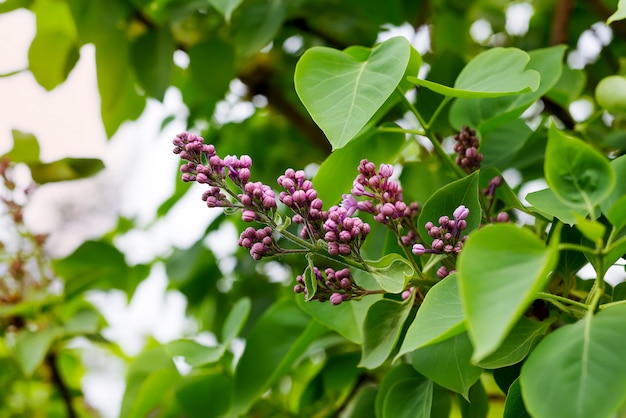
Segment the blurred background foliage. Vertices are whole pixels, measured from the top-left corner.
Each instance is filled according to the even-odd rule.
[[[46,237],[30,232],[21,215],[35,186],[15,184],[13,171],[27,165],[33,180],[44,188],[46,183],[82,179],[96,174],[104,167],[101,160],[70,158],[41,163],[37,139],[29,133],[13,131],[14,148],[2,157],[4,218],[9,238],[3,238],[0,277],[0,417],[98,416],[83,396],[82,379],[86,372],[78,337],[123,359],[127,365],[126,390],[119,414],[125,417],[164,416],[210,417],[234,411],[255,416],[333,416],[371,416],[375,392],[386,370],[367,371],[356,367],[360,356],[357,336],[351,342],[312,320],[292,294],[293,278],[304,269],[304,260],[294,258],[255,263],[244,249],[237,249],[227,270],[204,240],[230,225],[239,231],[244,227],[238,216],[216,216],[197,242],[188,248],[174,248],[166,255],[144,264],[129,265],[124,254],[114,245],[114,238],[135,229],[134,220],[120,217],[117,227],[99,239],[86,241],[63,259],[50,259],[46,252]],[[543,97],[541,111],[557,115],[571,129],[577,125],[569,106],[581,98],[593,103],[593,91],[600,78],[624,72],[626,21],[612,23],[612,38],[607,41],[597,27],[615,11],[617,0],[557,0],[518,2],[495,0],[117,0],[7,0],[0,3],[0,14],[26,7],[36,16],[36,34],[28,52],[28,69],[43,88],[50,91],[64,82],[78,61],[82,45],[94,44],[102,122],[109,138],[125,123],[139,118],[149,100],[162,101],[168,88],[178,89],[188,113],[186,124],[216,146],[220,155],[247,154],[254,159],[253,177],[270,185],[288,166],[312,171],[330,154],[330,145],[297,98],[293,82],[295,64],[305,49],[319,45],[342,49],[352,45],[372,46],[392,26],[418,43],[431,80],[451,85],[462,67],[477,53],[494,46],[514,46],[528,51],[565,43],[569,65],[557,86]],[[179,290],[187,299],[187,313],[201,332],[212,332],[218,343],[209,348],[193,340],[194,335],[164,344],[151,338],[133,359],[101,334],[107,323],[96,307],[84,298],[89,291],[119,289],[131,298],[154,264],[165,264],[170,289]],[[406,159],[402,180],[410,198],[422,200],[450,178],[438,160],[424,153],[418,163]],[[538,129],[514,158],[524,183],[542,176],[544,132]],[[224,121],[215,109],[234,90],[240,102],[249,102],[248,113],[241,121]],[[606,149],[625,149],[623,129],[607,137],[607,125],[591,121],[584,129],[590,140],[607,141]],[[165,218],[190,188],[170,173],[176,189],[153,216]],[[420,90],[417,107],[428,118],[442,99],[428,90]],[[531,11],[527,28],[512,30],[508,25],[521,4]],[[595,39],[599,54],[587,59],[579,43],[582,34]],[[245,339],[247,349],[233,370],[234,338]],[[481,416],[479,403],[459,403],[463,416]],[[441,118],[436,130],[442,138],[454,132],[447,118]],[[337,317],[353,315],[343,305],[322,315]],[[176,358],[185,360],[185,373],[172,360]],[[174,114],[160,121],[163,129],[174,119]]]

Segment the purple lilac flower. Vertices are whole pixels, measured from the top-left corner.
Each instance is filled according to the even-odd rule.
[[[348,216],[349,210],[342,206],[332,206],[328,212],[328,218],[325,222],[323,227],[325,232],[324,238],[328,245],[328,251],[330,255],[349,255],[353,250],[358,251],[363,241],[371,230],[370,226],[357,217]]]
[[[317,197],[317,191],[314,189],[311,181],[306,179],[305,171],[301,170],[296,171],[289,167],[277,180],[278,184],[286,190],[279,192],[279,200],[288,207],[293,210],[296,214],[291,220],[295,223],[302,224],[305,226],[301,231],[302,238],[320,238],[322,231],[322,226],[328,215],[327,211],[323,211],[323,201]]]
[[[313,298],[321,302],[329,301],[333,305],[339,305],[344,301],[350,299],[359,298],[366,294],[366,290],[356,284],[349,269],[346,268],[338,270],[330,268],[325,269],[323,273],[315,266],[312,272],[317,283],[317,292]],[[294,292],[308,294],[308,291],[306,287],[304,275],[298,275],[296,278],[298,284],[294,286]]]
[[[470,211],[463,204],[454,210],[452,220],[447,216],[441,216],[438,221],[439,226],[435,226],[433,222],[428,221],[425,225],[428,234],[433,240],[431,245],[431,249],[427,249],[423,244],[414,244],[412,248],[412,253],[419,256],[426,253],[447,254],[459,255],[463,245],[467,238],[467,235],[462,235],[462,231],[467,228],[467,221]]]
[[[241,234],[238,243],[240,246],[250,250],[250,254],[255,260],[259,260],[266,256],[271,256],[279,253],[283,250],[274,242],[272,227],[267,226],[257,230],[252,227],[246,228]]]
[[[479,141],[476,135],[476,131],[466,126],[463,126],[460,132],[454,136],[456,143],[453,148],[457,152],[457,156],[455,162],[464,170],[469,173],[473,172],[480,168],[480,165],[483,159],[483,154],[478,153]]]

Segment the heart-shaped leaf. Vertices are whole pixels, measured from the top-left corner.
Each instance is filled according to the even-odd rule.
[[[325,47],[315,47],[306,51],[299,60],[295,72],[295,87],[297,93],[313,119],[325,133],[334,148],[340,148],[347,144],[366,124],[391,95],[402,80],[411,56],[411,45],[404,37],[394,37],[372,48],[368,54],[364,54],[365,48],[351,49],[348,53]]]
[[[473,359],[479,361],[495,351],[500,345],[535,297],[536,292],[542,289],[548,279],[548,274],[557,263],[558,253],[555,242],[549,248],[531,232],[511,224],[496,224],[487,226],[471,235],[463,247],[457,262],[461,294],[467,317],[467,327],[475,349]]]
[[[576,213],[582,216],[586,216],[589,212],[585,209],[573,209],[563,205],[561,201],[550,188],[548,188],[533,192],[528,194],[525,198],[535,209],[548,219],[555,217],[565,224],[572,225],[576,224]]]
[[[513,48],[492,48],[478,55],[467,64],[456,79],[454,88],[446,86],[426,80],[421,80],[415,77],[408,77],[409,80],[445,96],[461,98],[480,98],[495,97],[533,91],[539,87],[540,77],[537,71],[525,69],[530,59],[527,53],[519,49]]]
[[[554,123],[549,128],[544,169],[547,183],[559,199],[569,207],[577,209],[583,208],[592,213],[595,206],[609,196],[615,186],[615,174],[606,157],[595,148],[579,139],[567,135],[558,129]]]
[[[412,266],[407,260],[398,254],[394,253],[387,255],[376,261],[366,261],[370,268],[370,273],[385,291],[391,293],[400,293],[405,287],[407,277],[411,277],[414,273]]]
[[[522,368],[520,380],[523,398],[527,408],[532,416],[543,417],[555,417],[559,416],[576,418],[591,417],[603,418],[612,416],[626,400],[626,364],[623,360],[623,349],[626,344],[626,305],[617,305],[600,312],[594,316],[589,315],[575,324],[563,326],[544,339],[529,356]]]

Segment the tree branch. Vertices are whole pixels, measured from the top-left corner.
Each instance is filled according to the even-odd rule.
[[[550,39],[550,45],[567,44],[569,39],[568,32],[570,21],[572,11],[574,7],[574,0],[558,0],[554,11]]]
[[[52,382],[54,386],[56,386],[66,407],[67,415],[68,418],[76,418],[77,414],[72,404],[72,396],[69,389],[65,383],[62,378],[59,370],[56,363],[57,357],[55,352],[49,352],[45,358],[45,362],[49,368],[52,376]]]

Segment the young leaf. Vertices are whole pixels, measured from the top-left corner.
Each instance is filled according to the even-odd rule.
[[[12,134],[14,143],[12,149],[1,157],[2,159],[7,158],[16,163],[34,164],[39,162],[40,147],[37,138],[32,134],[13,129]]]
[[[383,408],[385,400],[390,391],[395,384],[403,380],[424,379],[420,374],[416,372],[414,368],[405,363],[401,363],[389,371],[384,377],[381,383],[376,397],[375,407],[376,417],[383,417]]]
[[[431,417],[431,412],[433,393],[433,381],[419,377],[397,381],[391,388],[386,395],[383,406],[382,418],[427,418]]]
[[[412,357],[412,365],[417,371],[442,386],[460,394],[467,399],[470,388],[479,378],[483,369],[472,364],[471,359],[473,348],[466,332],[464,332],[453,337],[435,344],[423,347],[414,351]]]
[[[453,273],[432,287],[427,294],[414,319],[407,331],[396,359],[404,354],[427,345],[436,343],[451,337],[465,330],[463,309],[458,287],[458,279],[457,274]]]
[[[132,406],[129,413],[125,416],[131,418],[140,418],[148,416],[151,411],[166,397],[170,395],[173,391],[181,377],[176,368],[164,368],[150,373],[140,385],[132,400]]]
[[[481,209],[478,196],[479,173],[475,172],[468,176],[453,182],[437,190],[425,203],[418,219],[417,229],[424,241],[431,244],[434,239],[426,233],[424,225],[428,222],[432,222],[436,225],[440,217],[444,215],[448,216],[452,219],[453,212],[459,205],[465,205],[470,211],[468,218],[466,219],[467,227],[462,233],[467,234],[479,227],[481,216]]]
[[[459,398],[459,410],[460,408],[462,418],[487,418],[489,409],[489,399],[486,391],[481,381],[479,379],[470,389],[469,396],[464,399]]]
[[[626,196],[626,182],[622,181],[617,181],[609,197],[602,201],[600,205],[602,211],[611,221],[611,223],[615,225],[609,214],[616,202]],[[621,156],[609,162],[614,172],[617,179],[621,179],[626,178],[626,156]],[[613,213],[613,215],[618,215],[617,213]],[[613,218],[620,217],[618,216]]]
[[[368,311],[363,326],[363,332],[362,357],[359,367],[364,367],[370,369],[376,368],[383,364],[393,349],[397,341],[405,321],[413,305],[414,297],[414,293],[413,296],[402,302],[386,299],[380,300],[372,305]]]
[[[453,88],[429,81],[419,79],[415,77],[407,77],[410,81],[448,97],[467,98],[480,98],[495,97],[533,91],[539,87],[540,77],[537,71],[524,69],[531,58],[525,52],[515,48],[492,48],[478,55],[467,64],[457,78]]]
[[[25,329],[21,331],[16,335],[15,342],[13,349],[13,355],[25,376],[30,377],[43,361],[53,341],[58,334],[59,329],[49,328],[41,331],[35,332]]]
[[[220,346],[208,347],[191,340],[180,339],[172,341],[163,346],[164,350],[171,358],[181,356],[185,358],[185,362],[193,367],[218,362],[223,355],[226,348],[225,346]]]
[[[569,207],[577,209],[585,208],[591,214],[595,206],[609,196],[615,184],[615,174],[606,157],[592,146],[576,138],[568,136],[557,128],[554,122],[549,128],[544,169],[547,183],[558,198]]]
[[[325,47],[315,47],[306,51],[299,60],[295,72],[295,84],[296,92],[314,120],[325,133],[334,149],[343,147],[355,137],[390,96],[401,82],[411,56],[411,46],[405,37],[394,37],[372,48],[366,59],[362,56],[358,59],[352,54]]]
[[[32,177],[35,182],[42,184],[53,182],[75,180],[93,176],[104,169],[104,164],[101,160],[92,158],[75,158],[68,157],[49,163],[36,163],[30,165]]]
[[[615,227],[617,231],[621,230],[626,224],[626,194],[619,199],[615,202],[606,215],[610,222]]]
[[[581,216],[586,216],[588,213],[587,209],[581,208],[574,209],[570,207],[564,206],[551,189],[545,189],[530,193],[526,196],[526,200],[539,212],[548,219],[555,217],[565,224],[572,225],[576,224],[576,218],[575,214],[579,214]]]
[[[574,215],[576,219],[576,227],[585,237],[593,242],[595,242],[603,238],[605,233],[606,229],[605,225],[597,221],[593,221],[575,213]]]
[[[509,366],[518,363],[524,359],[535,345],[545,334],[548,330],[549,326],[553,323],[555,318],[551,320],[539,321],[533,320],[526,317],[521,317],[517,324],[513,328],[507,337],[496,351],[476,363],[479,366],[486,369],[494,369]]]
[[[532,416],[545,417],[564,416],[574,418],[592,417],[604,418],[611,417],[626,400],[626,364],[623,360],[623,348],[626,344],[626,305],[616,305],[600,312],[595,316],[587,315],[577,323],[561,327],[544,339],[535,349],[524,363],[520,379],[522,393],[527,409]]]
[[[617,5],[617,10],[607,19],[606,24],[608,25],[616,21],[626,19],[626,0],[619,0],[618,7]]]
[[[243,0],[209,0],[210,4],[223,15],[226,22],[229,23],[233,11],[241,4]]]
[[[138,81],[148,94],[162,102],[166,89],[170,86],[173,67],[173,56],[175,48],[175,41],[168,28],[157,28],[159,29],[150,30],[137,39],[132,45],[132,50],[131,55],[133,67]]]
[[[232,26],[234,31],[234,37],[237,51],[239,58],[245,58],[255,53],[270,43],[279,31],[283,23],[288,2],[284,0],[250,0],[246,2],[245,6],[239,9]]]
[[[495,351],[535,297],[535,293],[543,288],[548,278],[548,274],[556,264],[558,257],[558,252],[555,245],[548,247],[531,232],[510,224],[497,224],[487,226],[471,235],[459,256],[458,267],[461,294],[465,309],[469,334],[475,349],[473,361],[479,361]]]
[[[522,396],[520,384],[518,379],[516,379],[509,388],[506,399],[504,413],[503,418],[531,418],[526,410]]]
[[[386,292],[393,293],[399,293],[404,290],[407,278],[413,275],[414,271],[410,263],[400,255],[395,253],[391,253],[376,261],[366,261],[370,268],[370,274]]]
[[[225,345],[229,345],[232,341],[240,332],[249,316],[251,308],[251,303],[250,299],[246,297],[239,300],[232,308],[224,322],[221,342]]]

